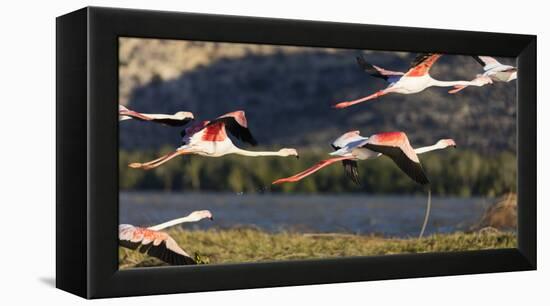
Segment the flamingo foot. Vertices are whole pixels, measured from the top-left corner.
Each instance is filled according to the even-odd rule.
[[[272,181],[272,185],[276,185],[281,184],[287,182],[293,182],[297,181],[289,178],[280,178],[282,179],[278,179],[273,182]]]
[[[346,108],[353,105],[354,104],[356,104],[349,101],[344,101],[346,102],[340,102],[332,106],[333,108],[337,109],[341,109]]]
[[[131,163],[128,165],[130,168],[139,169],[137,168],[142,168],[143,166],[143,164],[141,163],[134,162],[136,163]]]

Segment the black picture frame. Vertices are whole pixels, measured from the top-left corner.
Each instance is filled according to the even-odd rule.
[[[57,94],[56,265],[56,287],[86,298],[92,298],[314,284],[527,270],[536,270],[536,65],[536,36],[509,34],[291,20],[138,10],[88,7],[57,18],[56,90]],[[487,55],[516,57],[519,69],[517,98],[518,190],[518,248],[511,249],[379,256],[315,260],[151,268],[118,271],[118,105],[118,40],[120,36],[133,37],[214,41],[415,52],[430,51],[454,54]]]

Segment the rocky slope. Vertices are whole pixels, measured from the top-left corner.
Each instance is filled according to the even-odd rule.
[[[336,102],[363,96],[386,86],[382,80],[371,77],[359,69],[355,62],[355,56],[362,53],[371,62],[390,70],[406,70],[414,54],[403,53],[265,46],[236,44],[134,39],[120,39],[120,102],[142,112],[175,112],[179,110],[193,111],[199,119],[209,119],[232,110],[245,109],[252,131],[261,144],[329,148],[330,141],[349,129],[360,129],[365,136],[380,131],[401,130],[407,132],[413,144],[423,145],[432,143],[439,138],[452,137],[461,146],[488,154],[504,150],[515,151],[516,141],[516,92],[515,83],[497,84],[480,88],[469,88],[456,95],[449,95],[446,88],[432,88],[415,95],[388,95],[377,100],[341,110],[330,109],[330,105]],[[123,149],[156,149],[163,145],[176,146],[179,142],[179,130],[137,122],[125,122],[120,125],[120,144]],[[432,68],[432,76],[443,80],[472,79],[482,68],[469,56],[445,56]],[[513,59],[498,59],[513,65]]]

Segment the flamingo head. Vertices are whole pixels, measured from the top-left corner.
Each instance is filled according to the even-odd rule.
[[[199,211],[194,211],[188,216],[190,220],[197,222],[203,219],[208,219],[213,220],[213,216],[211,212],[208,210],[201,210]]]
[[[279,152],[280,155],[285,157],[290,156],[296,156],[294,157],[299,158],[299,155],[296,149],[290,148],[282,148],[284,149],[280,149]]]
[[[439,147],[444,148],[451,147],[456,148],[456,142],[452,139],[442,139],[438,141],[437,144]]]

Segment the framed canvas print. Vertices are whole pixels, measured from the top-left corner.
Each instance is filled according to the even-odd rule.
[[[57,288],[90,298],[234,289],[526,270],[536,269],[536,36],[526,35],[427,29],[89,7],[57,18]]]

